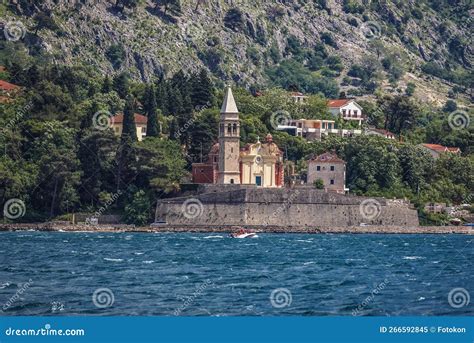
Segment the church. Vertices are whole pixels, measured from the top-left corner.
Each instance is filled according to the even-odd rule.
[[[209,153],[206,163],[194,163],[192,166],[192,175],[193,183],[230,184],[255,185],[259,187],[282,187],[284,183],[283,154],[279,148],[273,141],[271,134],[267,135],[264,142],[260,142],[259,138],[255,144],[247,144],[244,148],[240,148],[240,129],[239,112],[230,86],[228,86],[225,95],[220,114],[218,143],[214,144]]]

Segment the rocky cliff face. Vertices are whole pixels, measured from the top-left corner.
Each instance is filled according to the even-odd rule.
[[[79,61],[96,66],[106,74],[128,69],[134,77],[146,80],[165,74],[171,74],[180,69],[196,69],[205,65],[218,79],[231,80],[246,86],[265,82],[265,68],[276,63],[274,56],[280,54],[284,58],[292,58],[290,36],[295,37],[301,47],[311,49],[322,41],[330,53],[341,58],[344,69],[337,77],[340,84],[351,65],[370,57],[381,60],[387,52],[398,52],[404,74],[398,86],[403,87],[408,81],[416,82],[425,97],[442,98],[452,86],[435,78],[429,77],[418,68],[425,62],[432,61],[440,66],[471,68],[472,53],[463,46],[458,47],[458,55],[454,57],[449,44],[455,36],[465,42],[469,41],[469,7],[461,2],[452,8],[437,8],[428,1],[410,1],[284,0],[203,0],[181,1],[181,11],[159,5],[154,1],[135,1],[111,0],[45,0],[32,2],[20,0],[11,0],[5,11],[4,22],[20,19],[30,34],[36,34],[37,39],[29,41],[53,55],[56,61],[70,63]],[[55,27],[44,26],[37,30],[37,20],[32,18],[40,13],[45,13],[54,20]],[[131,8],[123,6],[124,2],[133,3]],[[381,80],[388,80],[388,76],[382,73]],[[382,83],[385,87],[389,87],[388,82]]]

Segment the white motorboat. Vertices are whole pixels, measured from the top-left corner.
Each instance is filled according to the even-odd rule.
[[[241,229],[235,232],[231,233],[231,237],[234,238],[240,238],[238,239],[245,238],[257,238],[258,236],[256,233],[251,231],[247,230],[241,228]]]

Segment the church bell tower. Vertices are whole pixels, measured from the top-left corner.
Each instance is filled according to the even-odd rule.
[[[232,91],[230,86],[227,86],[225,96],[221,110],[219,128],[219,167],[217,184],[240,184],[240,166],[239,162],[240,152],[240,129],[239,114],[233,95]]]

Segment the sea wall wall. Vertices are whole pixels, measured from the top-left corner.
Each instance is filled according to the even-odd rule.
[[[202,193],[194,196],[166,199],[158,201],[156,212],[156,221],[165,221],[169,225],[207,225],[211,226],[230,225],[265,225],[277,227],[297,226],[302,227],[358,226],[362,223],[371,225],[392,226],[415,226],[419,224],[417,212],[406,203],[388,201],[382,198],[371,198],[328,193],[310,188],[294,189],[269,189],[244,188],[240,189],[232,189],[221,192],[212,192]]]

